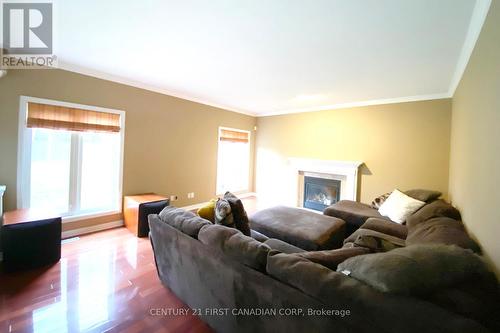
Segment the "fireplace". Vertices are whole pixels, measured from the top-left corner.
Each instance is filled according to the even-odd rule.
[[[303,207],[319,211],[323,211],[326,207],[339,201],[340,199],[340,192],[341,180],[304,176],[304,184]]]

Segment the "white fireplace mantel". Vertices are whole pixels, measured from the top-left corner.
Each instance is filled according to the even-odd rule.
[[[325,160],[314,159],[294,158],[289,158],[288,162],[291,168],[298,174],[301,172],[307,173],[307,172],[319,174],[323,174],[337,176],[343,179],[340,200],[351,200],[356,201],[357,197],[357,189],[358,175],[359,167],[365,162],[355,161],[347,161]]]

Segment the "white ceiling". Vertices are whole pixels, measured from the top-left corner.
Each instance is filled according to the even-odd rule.
[[[107,0],[56,0],[55,51],[59,58],[60,67],[244,113],[263,115],[402,101],[451,97],[465,67],[490,4],[490,0],[441,0],[182,0],[175,1],[147,0],[138,1]]]

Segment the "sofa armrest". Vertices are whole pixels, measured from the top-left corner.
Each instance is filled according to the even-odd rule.
[[[265,241],[264,244],[268,245],[271,249],[279,251],[286,254],[299,253],[306,252],[306,251],[302,249],[291,244],[285,242],[278,239],[277,239],[272,238]]]
[[[249,235],[256,240],[260,242],[264,242],[268,240],[270,238],[265,235],[259,232],[252,229],[250,231],[251,234]]]
[[[377,210],[366,204],[354,201],[346,200],[342,200],[328,207],[324,210],[323,214],[341,219],[346,222],[346,236],[348,236],[363,225],[367,219],[374,217],[384,219],[384,218]]]
[[[406,239],[408,233],[408,229],[405,225],[399,224],[385,219],[377,218],[369,218],[361,227],[361,229],[368,229],[386,234],[392,236],[402,239]]]

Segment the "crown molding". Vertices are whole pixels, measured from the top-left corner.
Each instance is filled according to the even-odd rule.
[[[410,96],[385,99],[370,100],[366,101],[356,102],[342,103],[324,106],[316,108],[308,108],[287,110],[264,113],[258,114],[257,117],[263,117],[281,115],[288,114],[303,113],[342,109],[360,107],[400,103],[421,101],[442,99],[446,99],[452,97],[447,93],[438,93],[440,94]]]
[[[161,88],[138,81],[122,77],[80,66],[59,60],[58,69],[64,70],[80,74],[129,86],[178,98],[204,105],[242,114],[254,117],[257,115],[251,112],[225,105],[212,102],[196,97],[162,88]]]

